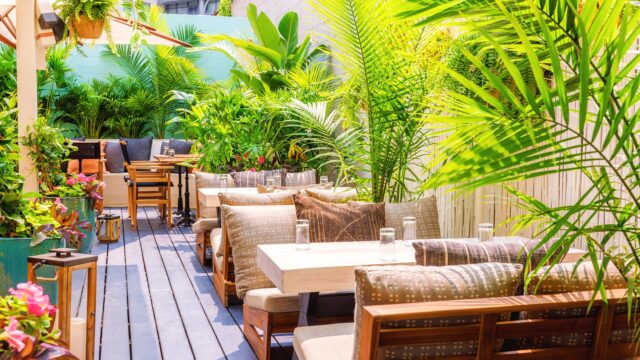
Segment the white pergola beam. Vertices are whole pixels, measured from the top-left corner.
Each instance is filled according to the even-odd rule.
[[[27,128],[33,125],[36,121],[38,109],[37,88],[37,77],[36,22],[36,9],[35,0],[18,0],[16,4],[16,27],[17,81],[18,128],[18,135],[21,140],[27,133]],[[37,175],[34,170],[34,164],[28,154],[28,149],[22,145],[20,139],[20,152],[19,169],[20,173],[25,179],[23,192],[38,192]]]

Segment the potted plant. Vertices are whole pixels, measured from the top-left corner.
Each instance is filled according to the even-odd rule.
[[[62,163],[67,160],[68,154],[76,148],[63,136],[59,129],[49,126],[44,118],[40,118],[31,130],[23,140],[23,144],[29,148],[29,153],[34,161],[38,177],[41,197],[44,201],[51,202],[59,201],[64,207],[77,214],[79,221],[87,222],[90,226],[82,229],[85,240],[73,241],[69,243],[84,253],[89,253],[95,237],[92,230],[95,224],[95,200],[102,200],[101,189],[105,185],[94,176],[88,176],[82,174],[66,175],[61,168]]]
[[[78,38],[93,39],[101,38],[100,37],[105,30],[110,37],[110,30],[109,15],[115,10],[116,0],[59,0],[54,3],[54,7],[58,10],[58,14],[66,24],[68,34],[76,42]]]
[[[78,359],[67,350],[58,342],[59,330],[52,330],[57,310],[50,302],[49,298],[39,285],[28,282],[19,284],[14,288],[9,289],[9,295],[0,298],[0,358],[5,359]]]

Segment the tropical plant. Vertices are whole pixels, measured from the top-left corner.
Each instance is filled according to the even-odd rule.
[[[453,70],[442,69],[476,95],[452,94],[439,105],[443,112],[427,117],[428,122],[442,129],[450,136],[438,145],[431,166],[436,171],[425,184],[426,189],[452,184],[455,189],[467,191],[491,184],[501,184],[553,174],[571,174],[580,177],[586,186],[575,198],[558,205],[547,204],[507,186],[527,213],[513,219],[516,230],[531,226],[542,239],[540,246],[558,237],[545,259],[557,263],[576,241],[585,241],[588,257],[598,271],[598,281],[595,291],[604,295],[603,277],[607,266],[613,263],[628,280],[630,302],[640,294],[640,114],[636,111],[640,78],[637,71],[640,58],[635,48],[640,27],[640,13],[632,1],[608,0],[469,0],[456,2],[411,0],[405,4],[404,16],[417,17],[419,24],[426,26],[454,26],[462,33],[477,36],[486,48],[495,51],[504,69],[498,76],[485,67],[478,56],[464,51],[465,56],[486,76],[489,86],[479,86]],[[523,74],[532,70],[536,87],[535,92],[527,86]],[[623,246],[613,246],[619,240]],[[516,86],[509,86],[510,78]]]
[[[334,132],[333,128],[323,128],[318,133],[311,131],[306,139],[309,149],[321,149],[318,156],[331,157],[326,151],[340,151],[341,166],[347,166],[337,171],[345,177],[341,180],[357,184],[362,196],[368,197],[374,201],[400,201],[415,195],[410,190],[411,183],[420,181],[420,174],[413,173],[423,157],[430,138],[421,120],[427,109],[427,100],[437,87],[432,83],[435,64],[443,59],[447,47],[440,46],[440,41],[447,38],[446,33],[416,27],[410,22],[389,16],[399,10],[399,3],[395,1],[339,0],[312,0],[310,5],[323,17],[331,28],[331,34],[328,39],[332,54],[344,71],[338,105],[343,128],[351,129],[350,135],[356,145],[337,150],[334,143],[328,147],[326,134]],[[309,114],[300,114],[299,118],[308,120],[321,118],[329,115]],[[299,113],[305,110],[298,106],[293,109]],[[332,120],[323,123],[332,124]],[[328,112],[332,107],[325,107]]]
[[[232,0],[220,0],[217,12],[218,17],[219,16],[224,16],[228,17],[232,16]]]
[[[44,294],[42,287],[30,282],[18,284],[15,289],[9,289],[9,295],[0,298],[0,357],[4,359],[78,359],[57,341],[60,334],[59,330],[51,331],[57,310],[50,302],[48,295]]]
[[[115,10],[117,0],[55,0],[54,7],[58,10],[58,14],[65,23],[66,27],[65,33],[74,45],[78,43],[78,22],[82,17],[86,17],[90,21],[104,23],[104,29],[109,39],[110,44],[114,44],[111,35],[111,30],[109,17]]]
[[[29,148],[29,154],[35,165],[40,186],[43,193],[47,193],[66,180],[65,174],[61,169],[62,163],[68,160],[68,155],[77,148],[71,144],[70,140],[66,139],[58,129],[53,127],[49,126],[47,120],[41,117],[37,119],[33,127],[29,129],[28,133],[22,140],[22,144]]]
[[[191,92],[196,90],[203,85],[202,77],[194,62],[198,57],[198,53],[188,53],[178,47],[156,46],[143,46],[140,52],[128,45],[118,45],[115,53],[104,51],[103,56],[110,59],[126,73],[129,79],[135,83],[139,90],[136,97],[137,101],[147,106],[144,118],[149,125],[152,133],[156,138],[164,138],[172,133],[173,129],[167,128],[167,123],[178,114],[177,109],[186,105],[179,100],[172,100],[172,90]],[[171,31],[171,35],[194,46],[198,45],[197,29],[191,25],[185,25]],[[149,24],[162,31],[169,32],[168,26],[160,8],[153,6],[149,11]]]
[[[244,39],[222,34],[209,35],[201,34],[201,39],[207,44],[204,49],[221,52],[233,60],[236,64],[237,68],[231,70],[233,77],[239,80],[257,94],[262,96],[265,92],[278,90],[291,86],[287,75],[291,70],[303,68],[322,57],[327,47],[323,45],[313,48],[310,36],[305,37],[300,43],[298,36],[298,15],[294,12],[288,12],[282,18],[277,27],[263,11],[258,14],[255,4],[249,4],[247,8],[247,16],[255,39]]]

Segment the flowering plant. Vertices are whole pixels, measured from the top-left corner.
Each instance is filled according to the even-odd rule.
[[[57,309],[50,304],[48,295],[44,294],[42,289],[39,285],[29,282],[18,284],[16,288],[9,289],[10,296],[0,297],[0,359],[78,359],[58,343],[59,330],[51,330]]]
[[[55,187],[47,193],[47,196],[68,197],[81,197],[86,196],[95,200],[103,200],[100,191],[105,186],[104,182],[100,181],[94,176],[88,176],[82,173],[78,174],[69,175],[64,183]]]
[[[60,201],[60,197],[56,199],[50,206],[50,214],[51,222],[40,227],[36,237],[36,243],[40,240],[53,236],[60,236],[68,243],[79,249],[82,245],[83,240],[86,236],[81,230],[91,230],[92,226],[88,221],[83,220],[79,220],[79,215],[78,211],[69,211],[67,207]]]

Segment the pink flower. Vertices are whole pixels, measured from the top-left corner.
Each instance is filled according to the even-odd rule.
[[[67,207],[63,204],[62,203],[60,198],[56,198],[56,199],[54,202],[54,204],[61,213],[65,213],[68,211]]]
[[[255,172],[256,172],[256,168],[252,168],[248,171]]]
[[[67,185],[69,186],[73,186],[77,184],[78,183],[78,179],[74,177],[69,177],[66,182]]]
[[[25,283],[21,283],[16,286],[17,290],[10,288],[8,292],[18,298],[25,299],[31,297],[36,297],[43,296],[43,288],[40,286],[29,281],[29,282]],[[48,302],[48,297],[47,300]]]
[[[27,303],[27,308],[30,313],[35,316],[41,316],[46,313],[52,316],[58,311],[50,302],[48,295],[43,294],[43,289],[39,285],[29,282],[25,283],[17,284],[17,290],[12,288],[8,291],[17,298],[21,299]]]
[[[260,156],[259,158],[258,156],[258,162],[261,166],[262,165],[265,163],[265,158],[264,156]]]
[[[0,339],[6,341],[13,350],[17,350],[19,352],[23,350],[25,346],[23,341],[26,336],[23,331],[22,331],[17,328],[19,323],[14,317],[11,317],[9,325],[4,327],[4,333],[0,335]]]

